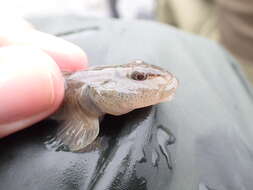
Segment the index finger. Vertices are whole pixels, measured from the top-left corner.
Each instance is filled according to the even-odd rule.
[[[1,23],[1,19],[0,21],[2,30],[0,32],[0,46],[17,45],[28,45],[36,47],[41,49],[51,56],[58,65],[61,70],[68,71],[74,71],[84,69],[87,67],[88,63],[87,57],[85,53],[81,48],[76,45],[55,36],[38,31],[32,28],[29,24],[24,21],[17,19],[10,19],[9,23],[7,18],[7,21]]]

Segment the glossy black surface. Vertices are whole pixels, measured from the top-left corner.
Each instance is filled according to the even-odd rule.
[[[1,187],[8,187],[8,189],[16,189],[20,187],[27,189],[106,189],[110,187],[109,189],[164,189],[171,180],[172,162],[169,149],[172,147],[176,140],[169,130],[160,124],[156,117],[157,109],[149,107],[144,109],[136,110],[126,115],[118,117],[110,116],[106,116],[101,125],[101,131],[97,140],[82,153],[74,153],[61,150],[56,151],[48,148],[47,141],[49,136],[53,133],[57,126],[56,121],[44,121],[31,128],[9,137],[1,140],[0,150],[9,149],[1,157],[0,176],[1,178]]]

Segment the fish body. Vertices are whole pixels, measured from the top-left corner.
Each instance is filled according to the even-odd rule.
[[[99,120],[104,114],[121,115],[129,112],[135,109],[145,107],[169,100],[174,96],[178,83],[178,82],[174,75],[163,69],[157,66],[147,64],[142,61],[136,61],[122,65],[118,65],[100,66],[72,73],[65,74],[65,96],[61,107],[57,113],[57,119],[63,121],[56,134],[56,139],[69,147],[70,151],[78,151],[84,148],[95,140],[99,132]]]

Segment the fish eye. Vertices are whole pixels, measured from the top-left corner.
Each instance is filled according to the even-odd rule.
[[[131,75],[131,77],[133,80],[142,81],[147,79],[147,75],[146,74],[142,72],[134,71]]]

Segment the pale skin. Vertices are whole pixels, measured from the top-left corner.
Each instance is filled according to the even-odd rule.
[[[49,116],[58,108],[62,101],[64,94],[64,87],[63,78],[60,70],[73,71],[81,70],[86,68],[88,63],[86,54],[80,48],[73,44],[48,34],[39,31],[35,29],[28,23],[21,19],[12,19],[2,18],[5,20],[0,20],[1,25],[0,38],[0,101],[1,105],[0,114],[0,139],[21,130]]]

